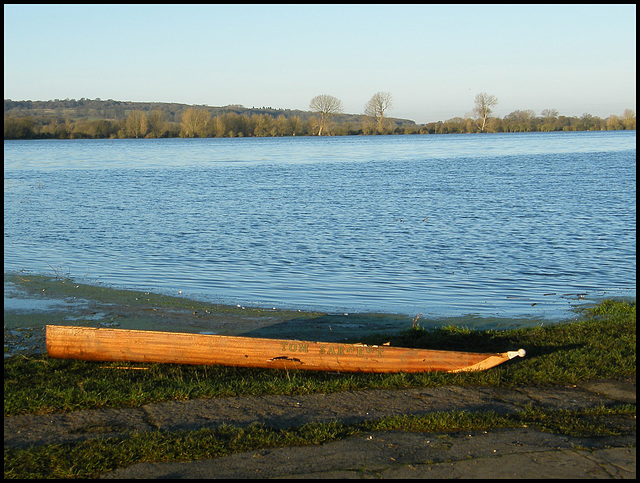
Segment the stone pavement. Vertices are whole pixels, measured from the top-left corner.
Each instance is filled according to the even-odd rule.
[[[635,437],[617,442],[635,446],[629,447],[597,448],[588,440],[544,433],[524,428],[512,430],[443,434],[390,431],[371,433],[315,447],[291,447],[241,453],[222,458],[181,463],[141,463],[102,476],[108,478],[513,478],[636,478]]]
[[[292,447],[254,451],[213,459],[187,462],[141,463],[102,475],[107,478],[287,478],[312,477],[335,478],[505,478],[509,477],[560,478],[635,478],[636,453],[635,420],[624,422],[626,430],[622,436],[601,438],[582,438],[546,433],[530,428],[448,433],[427,433],[395,431],[374,432],[318,446]],[[273,427],[290,427],[312,422],[339,421],[349,423],[395,415],[457,410],[472,411],[491,410],[504,414],[514,413],[531,404],[551,409],[578,409],[622,402],[636,404],[635,382],[613,381],[597,381],[570,387],[501,389],[449,387],[402,390],[372,390],[296,396],[264,396],[164,402],[131,409],[88,410],[54,414],[4,417],[5,447],[87,440],[91,438],[124,435],[132,431],[177,430],[217,426],[224,423],[243,427],[257,421]]]

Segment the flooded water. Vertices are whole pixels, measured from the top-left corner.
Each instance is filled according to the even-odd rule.
[[[636,295],[636,131],[544,133],[470,135],[130,140],[4,141],[4,270],[66,275],[75,279],[234,304],[344,312],[382,312],[441,317],[470,315],[555,320],[568,317],[572,306],[594,298]]]

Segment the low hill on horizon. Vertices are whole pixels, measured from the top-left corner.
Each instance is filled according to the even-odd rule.
[[[317,114],[311,111],[265,107],[253,107],[249,108],[238,104],[233,104],[225,106],[213,106],[194,104],[158,102],[123,101],[82,98],[78,100],[73,99],[38,101],[4,99],[4,115],[18,117],[30,116],[35,117],[43,117],[53,116],[61,118],[68,118],[72,121],[83,120],[125,120],[130,111],[139,110],[148,114],[154,110],[160,110],[166,113],[168,122],[180,122],[182,113],[187,109],[191,108],[206,109],[214,116],[230,113],[249,116],[266,114],[276,118],[282,114],[286,119],[297,115],[303,122]],[[353,114],[342,113],[331,116],[333,120],[339,123],[350,122],[362,122],[366,116],[362,114]],[[399,126],[416,126],[415,121],[406,119],[388,117]]]

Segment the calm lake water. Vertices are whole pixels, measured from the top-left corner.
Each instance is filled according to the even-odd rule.
[[[535,133],[471,135],[131,140],[4,141],[4,271],[23,270],[53,275],[52,266],[79,280],[185,296],[208,301],[266,307],[313,309],[334,312],[384,312],[433,317],[476,315],[484,318],[501,317],[558,320],[572,316],[569,309],[587,299],[636,295],[636,131],[609,132]]]

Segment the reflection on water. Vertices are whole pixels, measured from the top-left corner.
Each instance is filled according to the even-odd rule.
[[[335,312],[377,311],[430,316],[535,317],[549,320],[567,316],[569,308],[593,297],[635,295],[635,132],[313,138],[127,140],[93,141],[41,141],[5,142],[5,270],[31,270],[51,274],[51,265],[80,278],[147,290],[157,290],[228,303],[319,309]]]

